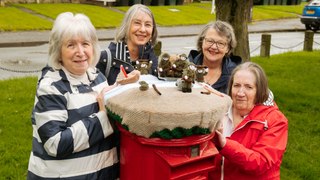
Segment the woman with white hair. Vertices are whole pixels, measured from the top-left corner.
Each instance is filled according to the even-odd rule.
[[[74,14],[67,12],[61,14],[57,17],[51,32],[49,43],[49,59],[48,66],[43,69],[38,81],[34,106],[32,113],[32,121],[33,131],[32,150],[29,161],[28,172],[27,179],[98,179],[117,179],[119,176],[118,171],[119,163],[115,146],[113,129],[106,114],[104,102],[104,93],[113,88],[108,84],[104,75],[95,68],[100,55],[100,49],[98,45],[98,40],[95,29],[88,17],[82,14]]]

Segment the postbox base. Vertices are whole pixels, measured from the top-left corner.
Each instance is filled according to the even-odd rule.
[[[179,139],[166,140],[157,138],[146,138],[135,135],[118,126],[121,133],[120,150],[120,180],[180,180],[184,179],[203,180],[208,179],[208,173],[214,169],[214,159],[218,152],[214,145],[210,140],[213,138],[214,134],[202,135],[196,135]]]

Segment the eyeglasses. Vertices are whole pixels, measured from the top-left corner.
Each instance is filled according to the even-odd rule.
[[[225,47],[226,47],[227,44],[225,42],[217,41],[214,40],[209,38],[204,38],[204,41],[206,45],[210,47],[215,44],[217,48],[222,49]]]

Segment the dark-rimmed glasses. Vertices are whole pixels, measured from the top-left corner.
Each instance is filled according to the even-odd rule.
[[[214,39],[208,38],[204,38],[204,41],[206,45],[210,47],[215,44],[217,48],[222,49],[225,47],[226,47],[227,43],[220,41],[215,41]]]

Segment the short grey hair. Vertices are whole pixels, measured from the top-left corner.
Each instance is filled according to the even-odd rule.
[[[70,12],[65,12],[58,15],[55,21],[50,35],[49,42],[49,54],[48,65],[56,69],[62,69],[61,56],[61,51],[63,40],[71,38],[75,36],[80,36],[92,43],[93,47],[93,59],[92,63],[89,67],[95,67],[100,57],[100,48],[98,43],[98,39],[95,28],[88,17],[83,14],[74,14]]]
[[[131,6],[126,13],[125,16],[122,21],[121,25],[117,30],[116,34],[115,39],[116,42],[120,42],[122,41],[127,42],[129,34],[131,23],[132,25],[132,21],[137,14],[139,12],[143,12],[147,14],[151,17],[153,25],[153,29],[152,34],[150,41],[151,45],[154,46],[157,42],[158,33],[154,16],[150,9],[146,6],[141,4],[136,4],[132,6]]]
[[[216,20],[218,21],[213,22],[213,21],[206,24],[205,26],[199,34],[198,36],[197,43],[197,50],[201,52],[202,52],[202,47],[203,41],[209,29],[213,29],[216,30],[220,37],[226,37],[228,45],[229,50],[227,54],[228,57],[231,54],[235,48],[237,44],[237,43],[233,27],[228,23],[224,21]]]
[[[227,92],[230,97],[232,97],[232,89],[234,81],[234,77],[236,73],[240,70],[246,70],[251,72],[254,74],[256,81],[256,88],[257,88],[255,100],[255,104],[261,104],[267,101],[270,91],[268,85],[268,80],[266,74],[261,66],[256,63],[252,62],[244,62],[236,67],[232,72],[228,85],[228,88]]]

